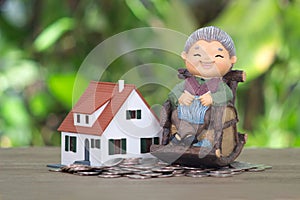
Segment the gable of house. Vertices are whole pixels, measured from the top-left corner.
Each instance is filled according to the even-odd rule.
[[[68,114],[58,129],[59,131],[63,132],[67,132],[88,134],[97,135],[101,136],[116,114],[122,106],[131,93],[135,91],[145,104],[149,110],[151,110],[149,106],[140,93],[135,87],[134,85],[130,84],[121,85],[116,83],[102,82],[98,82],[92,81],[71,111]],[[128,110],[127,117],[135,114]],[[139,111],[138,110],[134,111],[137,118],[139,115]]]

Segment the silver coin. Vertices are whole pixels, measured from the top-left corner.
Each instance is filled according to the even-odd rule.
[[[90,171],[91,169],[91,167],[89,166],[77,164],[73,164],[71,165],[62,167],[61,170],[64,172],[71,173],[75,173],[79,171]]]
[[[224,166],[216,169],[215,170],[215,171],[222,170],[220,171],[224,170],[227,170],[231,168],[228,166]]]
[[[172,174],[162,174],[156,177],[159,178],[167,178],[172,177],[175,175],[171,173]]]
[[[106,169],[109,171],[116,171],[121,170],[121,168],[117,166],[113,167],[110,167]]]
[[[243,172],[244,170],[243,169],[233,168],[228,169],[232,172]]]
[[[151,168],[152,172],[162,173],[166,174],[164,173],[173,173],[174,170],[173,169],[161,168],[152,168],[152,170]]]
[[[121,177],[121,175],[115,174],[101,174],[97,176],[100,178],[117,178]]]
[[[261,165],[253,164],[245,162],[234,161],[234,162],[229,165],[233,168],[235,168],[245,170],[255,168],[260,166]]]
[[[234,172],[231,172],[232,175],[238,175],[243,173],[243,171],[238,171]]]
[[[107,170],[107,167],[105,166],[95,166],[90,168],[92,169],[90,170],[95,171],[100,171]]]
[[[103,175],[121,175],[117,172],[119,171],[105,171],[107,172],[102,172]]]
[[[265,168],[261,167],[257,167],[257,168],[248,169],[247,171],[252,172],[258,172],[265,171]]]
[[[163,169],[177,170],[183,170],[183,168],[179,166],[167,166],[162,168],[165,168]]]
[[[113,171],[113,173],[121,175],[127,175],[135,173],[134,172],[126,170],[120,170],[116,171]]]
[[[160,173],[155,173],[151,172],[153,173],[139,173],[139,175],[145,176],[149,176],[153,178],[154,177],[158,177],[164,174]]]
[[[222,174],[212,173],[207,174],[212,177],[225,178],[234,176],[231,174]]]
[[[184,166],[183,169],[188,170],[201,170],[203,168],[190,167]]]
[[[183,174],[184,172],[184,170],[175,170],[174,169],[173,174]]]
[[[257,168],[271,169],[272,169],[272,166],[268,165],[260,164],[262,165],[258,165]]]
[[[183,168],[182,167],[182,166],[178,164],[173,164],[168,166],[173,167]]]
[[[132,168],[134,167],[129,167],[127,168],[121,168],[122,170],[129,171],[135,173],[141,172],[143,170]]]
[[[60,168],[63,172],[67,172],[70,168],[69,166],[65,166]]]
[[[87,176],[93,176],[98,175],[101,173],[99,172],[95,172],[91,171],[89,172],[77,172],[76,175]]]
[[[150,176],[146,176],[134,174],[135,175],[127,175],[126,177],[130,178],[131,179],[151,179],[151,177]]]
[[[153,168],[153,166],[145,165],[134,165],[136,166],[131,166],[134,167],[135,169],[144,170],[149,170]]]
[[[72,168],[64,167],[63,169],[62,167],[62,172],[71,173],[75,172],[74,171]]]
[[[193,174],[191,173],[196,174],[201,173],[205,173],[208,171],[206,170],[190,170],[186,173],[190,173]]]
[[[52,172],[62,172],[62,169],[58,168],[50,168],[49,171]]]
[[[193,173],[189,173],[185,174],[185,176],[195,178],[199,178],[208,177],[208,174],[202,173],[195,174]]]
[[[263,168],[268,169],[272,169],[272,166],[268,165],[263,165]]]
[[[79,164],[73,164],[68,166],[70,168],[74,168],[72,169],[77,168],[82,168],[89,169],[92,167],[90,166]]]
[[[92,169],[91,168],[83,167],[77,167],[69,169],[72,170],[74,172],[87,171],[91,171]]]
[[[219,170],[217,171],[211,171],[208,173],[213,174],[229,174],[233,173],[229,170]]]
[[[141,175],[149,173],[154,173],[150,170],[145,170],[141,171],[134,173],[137,174]]]
[[[186,174],[182,173],[178,174],[180,173],[176,174],[173,173],[173,177],[179,177],[186,176]]]

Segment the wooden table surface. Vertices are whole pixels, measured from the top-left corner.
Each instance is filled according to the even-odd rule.
[[[277,200],[285,199],[289,200],[300,199],[300,149],[244,149],[238,160],[257,164],[261,163],[274,166],[272,169],[262,172],[248,172],[228,178],[215,178],[211,177],[201,178],[179,177],[142,180],[134,180],[126,178],[108,179],[104,179],[96,177],[89,177],[77,176],[69,174],[49,172],[46,164],[60,163],[60,149],[56,147],[45,147],[41,148],[22,148],[0,149],[0,200],[14,200],[23,199],[38,200],[93,199],[109,200],[128,199],[150,200],[179,199],[183,200],[192,199],[229,199],[233,200],[242,199],[279,199]]]

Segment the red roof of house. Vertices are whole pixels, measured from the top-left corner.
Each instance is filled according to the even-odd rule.
[[[149,106],[135,86],[131,84],[124,84],[124,88],[122,92],[119,92],[118,83],[102,82],[98,82],[92,81],[71,111],[68,114],[58,129],[58,131],[87,134],[102,135],[102,134],[113,118],[133,90],[136,90],[139,95],[149,108]],[[92,127],[74,126],[73,113],[86,114],[91,114],[106,103],[109,101],[108,105],[105,108]]]

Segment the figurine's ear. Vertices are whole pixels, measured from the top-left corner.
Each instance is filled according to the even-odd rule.
[[[237,57],[236,56],[232,56],[230,59],[232,64],[236,63],[237,59]]]
[[[182,59],[185,60],[186,60],[187,56],[187,54],[184,50],[181,54]]]

